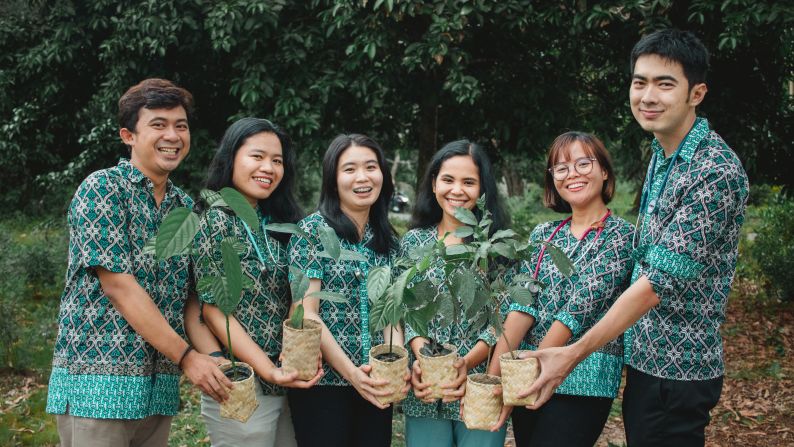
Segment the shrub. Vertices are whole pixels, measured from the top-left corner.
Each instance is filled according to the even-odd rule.
[[[756,233],[750,235],[751,243],[749,253],[753,258],[752,262],[756,263],[773,289],[782,300],[794,300],[794,275],[790,275],[794,268],[794,199],[778,194],[770,203],[759,210],[760,221],[756,228]]]

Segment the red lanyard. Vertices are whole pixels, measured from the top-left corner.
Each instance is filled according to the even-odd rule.
[[[574,253],[583,239],[588,235],[591,230],[596,229],[596,236],[593,242],[594,242],[598,239],[604,228],[604,224],[606,220],[611,214],[611,210],[609,208],[604,216],[595,224],[591,225],[578,240],[577,244],[574,250]],[[555,229],[547,240],[546,242],[551,242],[558,232],[567,224],[572,220],[572,215],[561,222]],[[545,244],[541,248],[535,270],[532,278],[537,279],[539,272],[543,256],[545,252]],[[573,255],[572,251],[571,255]]]

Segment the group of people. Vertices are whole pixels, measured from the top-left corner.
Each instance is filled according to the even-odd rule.
[[[497,177],[483,147],[465,139],[447,143],[434,155],[420,183],[408,232],[400,238],[388,221],[388,206],[395,187],[380,144],[363,134],[339,135],[330,143],[323,160],[318,210],[305,217],[295,198],[296,149],[284,129],[263,118],[242,118],[227,128],[208,170],[207,189],[235,188],[256,210],[264,227],[256,232],[222,205],[202,213],[194,252],[157,262],[145,247],[171,209],[195,205],[168,177],[189,153],[192,94],[168,81],[150,78],[130,88],[119,100],[120,137],[129,150],[129,159],[91,174],[80,184],[69,209],[69,260],[46,411],[56,414],[62,446],[166,446],[172,418],[179,410],[179,383],[182,373],[203,392],[201,411],[213,446],[389,446],[392,438],[392,406],[380,404],[384,382],[369,375],[368,351],[390,335],[370,333],[367,273],[429,243],[461,244],[455,210],[461,206],[481,215],[476,201],[482,196],[495,232],[511,225],[497,192]],[[664,29],[646,36],[631,51],[630,107],[639,125],[655,136],[636,227],[609,210],[617,179],[608,151],[596,136],[566,131],[552,142],[546,160],[544,205],[568,217],[536,226],[530,239],[552,242],[572,260],[576,273],[564,277],[541,247],[511,270],[544,283],[529,307],[505,301],[504,338],[466,321],[450,324],[436,317],[427,328],[434,340],[458,349],[457,378],[443,385],[443,399],[432,400],[417,361],[404,376],[405,439],[408,446],[503,446],[509,416],[518,446],[593,446],[604,426],[626,369],[623,410],[628,446],[702,446],[710,410],[719,400],[724,372],[720,328],[734,270],[749,185],[738,157],[695,111],[706,95],[707,50],[692,33]],[[540,361],[541,375],[524,394],[539,394],[534,406],[504,409],[492,431],[469,430],[461,420],[467,373],[485,372],[486,361],[520,345]],[[229,323],[235,356],[253,367],[258,408],[246,423],[220,417],[220,406],[233,385],[218,366],[227,359],[226,320],[210,290],[194,291],[201,278],[218,275],[223,264],[218,244],[228,237],[238,242],[243,273],[251,282]],[[305,317],[321,323],[321,356],[315,376],[307,381],[280,367],[282,324],[291,313],[290,267],[299,269],[310,278],[307,295],[320,290],[342,293],[345,303],[304,298]],[[362,258],[336,260],[323,255],[321,230],[331,227],[344,247]],[[393,343],[404,344],[414,358],[427,341],[409,326],[396,329]],[[267,223],[298,223],[304,235],[267,232]],[[421,273],[443,288],[444,266],[436,264]],[[499,361],[491,361],[487,372],[499,375]]]

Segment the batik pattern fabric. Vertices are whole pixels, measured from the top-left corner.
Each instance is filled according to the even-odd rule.
[[[396,253],[396,240],[393,241],[393,249],[387,254],[379,254],[367,246],[373,237],[373,231],[368,223],[365,227],[362,239],[358,244],[341,239],[341,248],[353,251],[365,257],[367,261],[343,260],[338,261],[319,255],[325,250],[319,238],[319,228],[329,226],[320,212],[315,212],[299,222],[300,228],[308,235],[309,240],[297,234],[291,237],[288,249],[291,266],[300,269],[311,279],[321,279],[321,290],[340,293],[348,301],[339,303],[324,300],[320,301],[319,315],[344,352],[355,365],[368,364],[370,347],[383,343],[382,333],[370,335],[369,326],[370,305],[366,287],[369,269],[379,266],[391,266],[392,258]],[[323,361],[324,374],[319,383],[320,385],[351,386],[341,375]]]
[[[547,250],[541,261],[537,279],[545,285],[536,295],[534,303],[528,307],[515,303],[511,304],[510,311],[521,311],[534,317],[534,323],[522,342],[522,349],[536,350],[556,320],[571,330],[572,336],[568,343],[574,343],[604,315],[628,285],[633,264],[631,256],[631,241],[635,228],[623,219],[612,215],[605,220],[603,230],[599,236],[596,230],[589,231],[581,241],[571,233],[569,224],[561,228],[550,241],[559,248],[573,261],[575,272],[567,279],[554,264]],[[623,363],[623,338],[618,337],[580,362],[556,391],[561,394],[615,398],[620,384]],[[531,241],[548,240],[562,221],[554,221],[538,225],[531,233]],[[540,248],[535,248],[529,261],[522,262],[519,272],[523,275],[533,275],[537,265]]]
[[[262,214],[258,207],[257,212],[261,222],[261,227],[259,233],[252,228],[250,237],[245,223],[228,209],[215,207],[210,209],[201,219],[196,239],[197,254],[194,258],[196,284],[203,278],[220,277],[223,273],[223,259],[220,247],[221,241],[228,237],[242,248],[240,255],[243,275],[253,283],[252,287],[244,290],[239,304],[234,312],[234,316],[250,337],[269,357],[276,364],[281,351],[282,331],[282,324],[288,313],[291,300],[288,279],[288,259],[286,247],[263,228],[270,219]],[[285,389],[259,378],[264,395],[284,395]],[[199,298],[202,303],[216,304],[216,299],[211,291],[200,291]]]
[[[59,327],[56,342],[46,410],[50,413],[70,415],[89,418],[140,419],[153,415],[174,415],[178,412],[180,368],[145,341],[121,315],[103,292],[95,269],[101,267],[110,272],[133,275],[174,330],[184,338],[183,312],[185,302],[192,289],[191,263],[188,254],[158,262],[144,247],[148,240],[155,236],[164,217],[176,207],[192,207],[192,201],[184,192],[168,181],[164,198],[159,207],[155,203],[153,183],[127,160],[121,160],[117,166],[92,173],[78,187],[68,211],[68,224],[70,236],[67,273],[59,314]]]
[[[428,329],[428,334],[433,340],[444,344],[448,343],[457,347],[459,357],[464,356],[481,340],[493,347],[497,341],[494,331],[486,325],[480,328],[470,328],[470,323],[463,318],[458,322],[454,322],[447,326],[443,325],[443,317],[439,314],[429,322]],[[403,412],[408,416],[452,420],[460,421],[458,401],[444,403],[440,400],[428,404],[416,398],[411,390],[403,403]],[[412,250],[435,244],[438,240],[438,228],[434,226],[409,230],[400,240],[400,257],[408,257]],[[415,284],[425,279],[429,279],[438,286],[439,291],[448,290],[444,284],[445,275],[443,261],[437,259],[428,269],[415,277],[411,283]],[[420,336],[410,325],[406,325],[405,330],[406,347],[411,354],[413,362],[413,353],[410,347],[410,340]],[[470,371],[470,373],[485,373],[485,361]],[[503,313],[507,311],[508,301],[503,299]]]
[[[660,301],[627,332],[627,363],[636,369],[656,377],[677,380],[708,380],[724,375],[723,347],[719,329],[725,318],[725,310],[736,265],[739,238],[749,190],[747,177],[739,159],[716,132],[710,130],[707,120],[698,117],[680,148],[679,155],[670,169],[671,157],[666,159],[663,149],[657,140],[652,141],[652,152],[657,161],[654,171],[649,167],[648,180],[644,186],[649,202],[655,202],[655,210],[645,212],[641,217],[637,247],[633,255],[636,261],[632,282],[644,275],[650,282]],[[670,171],[666,185],[661,188],[669,167]]]

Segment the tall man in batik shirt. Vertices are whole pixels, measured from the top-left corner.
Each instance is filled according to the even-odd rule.
[[[736,155],[704,119],[696,116],[696,107],[703,101],[707,91],[705,82],[709,53],[693,34],[676,30],[662,30],[646,36],[635,45],[631,55],[632,82],[630,88],[630,104],[635,119],[645,130],[653,133],[652,158],[644,185],[635,242],[633,282],[603,318],[579,341],[567,347],[547,349],[531,354],[541,360],[541,376],[528,392],[541,391],[536,407],[544,404],[577,363],[633,325],[626,358],[627,378],[623,401],[623,413],[628,446],[704,446],[704,429],[709,424],[709,411],[719,400],[724,372],[722,341],[719,333],[736,264],[739,237],[748,193],[747,177]]]
[[[159,262],[143,250],[147,241],[155,235],[163,219],[173,208],[192,205],[191,199],[167,178],[186,156],[190,148],[188,117],[193,101],[189,92],[163,79],[147,79],[129,89],[119,100],[120,137],[129,150],[130,160],[122,159],[117,166],[92,173],[80,185],[71,203],[68,214],[70,237],[67,276],[59,314],[59,326],[48,393],[47,412],[56,414],[62,447],[166,446],[172,417],[179,408],[179,379],[182,372],[205,392],[220,400],[227,395],[222,385],[231,386],[212,358],[195,352],[184,339],[183,311],[191,289],[189,256],[182,256]]]

